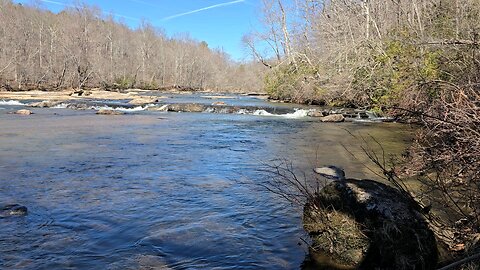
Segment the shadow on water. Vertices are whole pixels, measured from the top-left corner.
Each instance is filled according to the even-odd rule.
[[[403,143],[398,139],[399,131],[395,125],[360,124],[346,123],[338,125],[323,124],[313,120],[299,120],[239,115],[181,114],[164,113],[160,120],[158,114],[150,113],[112,117],[95,116],[91,113],[49,109],[45,109],[30,117],[21,119],[5,114],[0,114],[0,203],[18,203],[29,207],[29,216],[0,219],[0,264],[7,268],[22,269],[189,269],[203,268],[240,269],[298,269],[305,257],[306,249],[298,244],[304,233],[301,226],[301,210],[268,193],[237,184],[235,179],[245,177],[254,181],[259,178],[257,171],[259,161],[270,161],[280,157],[293,160],[300,170],[310,170],[315,161],[322,164],[339,164],[355,177],[367,173],[360,161],[353,161],[338,142],[353,143],[342,128],[378,133],[394,149],[402,147]]]

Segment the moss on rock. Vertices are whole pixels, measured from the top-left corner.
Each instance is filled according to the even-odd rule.
[[[312,259],[321,266],[336,269],[435,269],[438,260],[437,247],[434,233],[430,230],[419,209],[415,202],[392,187],[370,180],[358,180],[348,179],[343,181],[336,181],[329,184],[313,199],[306,204],[304,210],[304,227],[311,237],[313,244],[310,251]]]

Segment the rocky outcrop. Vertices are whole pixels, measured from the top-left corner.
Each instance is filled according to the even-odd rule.
[[[167,110],[167,111],[172,112],[202,112],[204,111],[206,106],[201,104],[192,103],[188,103],[182,104],[178,103],[180,104],[172,104],[168,105]]]
[[[46,108],[50,108],[55,106],[61,103],[60,101],[47,100],[43,100],[45,101],[31,103],[28,105],[29,107]]]
[[[341,114],[330,114],[332,115],[325,116],[320,118],[321,121],[324,122],[343,122],[345,121],[345,117]]]
[[[14,114],[21,115],[29,115],[33,114],[33,112],[29,110],[25,109],[20,109],[22,110],[19,110],[15,112],[14,113]]]
[[[125,114],[123,112],[107,109],[101,109],[97,111],[96,114],[101,115],[121,115]]]
[[[13,216],[24,216],[28,214],[28,211],[27,207],[17,204],[9,204],[0,207],[0,218],[3,218]]]
[[[344,174],[330,168],[318,170],[323,175],[337,176],[332,178],[340,179],[327,184],[321,191],[308,201],[304,208],[304,228],[312,238],[312,246],[310,250],[311,257],[319,267],[327,267],[335,269],[435,269],[438,258],[437,246],[435,237],[421,213],[421,208],[411,199],[398,190],[381,183],[369,180],[344,179]]]

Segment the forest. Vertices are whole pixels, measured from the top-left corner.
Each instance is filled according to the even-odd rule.
[[[52,90],[70,88],[91,88],[95,87],[120,89],[131,88],[153,89],[177,87],[187,89],[233,91],[244,89],[256,90],[260,88],[262,67],[254,63],[236,63],[222,50],[209,48],[207,43],[190,38],[187,34],[179,34],[174,37],[169,37],[160,29],[145,21],[135,30],[105,14],[98,8],[82,4],[69,7],[57,15],[38,6],[16,4],[9,0],[0,0],[0,75],[2,88],[23,90],[36,89]]]
[[[265,80],[265,89],[272,97],[303,103],[314,102],[334,105],[347,104],[371,107],[380,110],[386,106],[396,105],[410,98],[407,94],[426,86],[451,84],[474,83],[476,78],[478,35],[480,6],[476,0],[390,0],[386,1],[374,0],[334,0],[322,1],[310,0],[298,1],[264,0],[262,20],[264,27],[245,35],[243,41],[260,62],[271,69]]]

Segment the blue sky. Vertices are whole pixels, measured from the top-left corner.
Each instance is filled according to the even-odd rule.
[[[134,29],[144,19],[156,26],[164,29],[169,36],[181,33],[189,33],[191,37],[201,41],[206,41],[211,48],[222,48],[236,60],[243,60],[249,58],[248,51],[241,45],[241,37],[258,24],[259,0],[116,0],[83,0],[85,4],[99,6],[104,13],[112,13]],[[58,12],[73,2],[69,0],[36,0],[46,8]],[[31,3],[31,0],[14,0],[18,3]]]

